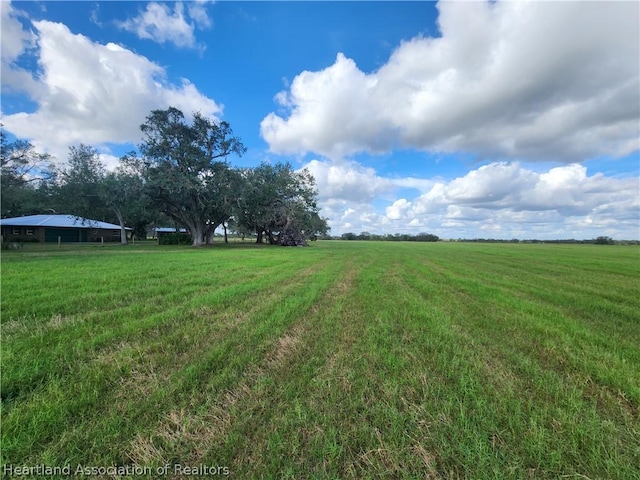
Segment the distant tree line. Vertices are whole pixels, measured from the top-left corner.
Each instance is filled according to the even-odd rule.
[[[121,243],[128,243],[125,226],[133,228],[133,235],[144,238],[151,227],[157,225],[189,229],[193,247],[211,243],[217,228],[223,228],[225,241],[229,231],[241,235],[255,235],[256,242],[289,245],[301,245],[320,236],[327,235],[329,229],[326,218],[320,218],[314,177],[307,170],[295,171],[289,163],[264,163],[254,168],[234,168],[226,161],[229,155],[242,156],[247,150],[227,122],[215,122],[195,112],[190,123],[179,109],[171,108],[152,111],[141,128],[143,139],[136,151],[123,156],[115,170],[109,171],[101,161],[96,148],[83,144],[70,147],[67,166],[55,166],[48,155],[38,153],[30,143],[20,139],[10,142],[1,130],[2,186],[0,204],[2,218],[44,213],[63,213],[114,223],[121,226]]]
[[[463,239],[461,238],[447,241],[456,242],[485,243],[535,243],[562,244],[588,244],[611,245],[640,245],[640,241],[636,240],[615,240],[607,236],[600,236],[594,239],[576,240],[578,239],[561,239],[549,240],[529,239],[521,240],[516,238],[510,239],[497,239],[485,238]],[[340,236],[333,236],[325,235],[320,238],[330,240],[348,240],[371,241],[405,241],[428,242],[436,242],[441,240],[438,236],[430,233],[406,234],[394,233],[396,234],[373,234],[365,231],[358,234],[351,232],[344,233]]]
[[[519,239],[515,238],[507,240],[503,239],[480,238],[472,239],[458,239],[452,241],[461,242],[490,243],[530,243],[534,244],[538,243],[559,244],[587,244],[610,245],[627,244],[632,245],[636,245],[640,244],[640,241],[636,240],[615,240],[608,236],[600,236],[594,239],[585,239],[581,240],[575,239],[553,239],[549,240],[531,239]]]
[[[367,232],[361,232],[359,235],[351,232],[347,232],[338,237],[332,237],[333,239],[352,240],[379,241],[405,241],[428,242],[436,242],[440,240],[438,236],[430,233],[419,233],[414,235],[410,234],[399,234],[401,233],[380,235]]]

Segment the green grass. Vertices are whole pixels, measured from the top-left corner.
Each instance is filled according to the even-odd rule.
[[[316,242],[311,248],[256,247],[242,244],[199,249],[158,246],[30,248],[2,254],[2,464],[64,466],[147,466],[153,469],[167,464],[225,466],[233,478],[585,478],[640,479],[640,249],[621,246],[362,242]]]

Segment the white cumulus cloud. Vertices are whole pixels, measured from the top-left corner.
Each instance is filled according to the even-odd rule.
[[[391,207],[403,206],[405,208],[387,208],[387,218],[407,223],[417,217],[437,229],[448,227],[471,231],[491,230],[500,238],[517,237],[525,225],[528,232],[538,232],[542,238],[590,238],[598,235],[598,229],[605,228],[608,235],[629,238],[637,238],[640,209],[639,183],[637,178],[620,178],[608,177],[601,173],[589,175],[585,166],[576,163],[550,169],[543,173],[534,172],[516,163],[496,162],[471,171],[466,175],[447,182],[440,182],[410,202],[398,200]]]
[[[168,3],[151,2],[147,4],[146,9],[134,17],[118,23],[121,28],[136,34],[140,38],[152,40],[158,43],[172,43],[179,47],[196,47],[195,31],[196,25],[202,28],[211,27],[211,21],[205,7],[205,2],[199,1],[188,4],[186,13],[183,2],[176,2],[171,10]]]
[[[261,133],[274,153],[293,154],[312,152],[334,158],[339,158],[361,152],[382,152],[398,147],[447,152],[464,151],[486,158],[506,158],[526,160],[557,160],[569,163],[599,156],[623,156],[639,148],[640,91],[640,62],[639,3],[633,2],[482,2],[442,2],[438,4],[441,37],[416,37],[401,44],[379,70],[369,73],[361,71],[353,60],[339,53],[334,64],[316,72],[304,71],[294,78],[289,89],[276,95],[276,100],[286,112],[285,116],[270,112],[261,122]]]
[[[312,160],[305,166],[314,177],[318,188],[320,199],[337,199],[361,202],[368,202],[393,188],[391,180],[378,176],[374,169],[365,167],[354,162],[336,162]]]
[[[541,172],[532,170],[517,162],[494,162],[477,168],[462,176],[450,179],[413,179],[409,183],[412,189],[419,189],[414,196],[407,196],[405,179],[393,179],[382,177],[372,168],[366,168],[354,162],[335,162],[315,160],[306,165],[316,178],[323,215],[328,218],[334,236],[348,232],[395,233],[409,233],[430,232],[445,238],[533,238],[546,239],[569,238],[583,239],[606,235],[616,238],[638,239],[640,234],[638,227],[640,219],[640,183],[637,177],[611,177],[601,173],[589,174],[586,166],[575,163],[547,169]]]
[[[322,200],[334,199],[352,201],[362,203],[371,202],[378,198],[383,197],[398,188],[407,188],[421,191],[432,186],[435,182],[429,179],[412,177],[382,177],[373,168],[364,166],[354,161],[346,160],[334,161],[313,159],[304,166],[314,177],[318,189],[319,195]]]
[[[33,113],[22,112],[3,116],[3,122],[7,130],[19,137],[31,140],[38,149],[52,153],[59,158],[65,158],[68,146],[82,142],[98,146],[104,143],[136,143],[140,138],[140,126],[151,110],[175,105],[189,116],[194,110],[215,118],[222,113],[222,106],[204,95],[186,78],[179,84],[169,83],[164,69],[150,60],[114,43],[99,44],[82,35],[72,33],[64,24],[47,21],[32,22],[37,47],[35,53],[40,70],[35,76],[14,65],[9,65],[9,71],[3,68],[3,88],[6,75],[29,78],[25,92],[38,106]],[[25,36],[24,32],[14,28],[14,43]],[[3,27],[3,41],[6,32]]]
[[[1,50],[1,58],[2,86],[3,91],[22,91],[27,90],[36,95],[38,89],[30,74],[15,67],[16,61],[30,49],[35,47],[36,36],[32,31],[25,29],[19,19],[26,16],[22,12],[14,8],[10,2],[2,1],[0,4],[0,23],[2,27],[0,30]]]

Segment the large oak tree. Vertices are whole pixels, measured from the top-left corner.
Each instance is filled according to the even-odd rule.
[[[318,233],[325,233],[327,229],[326,221],[318,216],[317,195],[314,178],[308,170],[294,171],[289,163],[268,164],[264,163],[256,168],[243,170],[242,174],[243,184],[237,202],[236,215],[238,224],[257,234],[257,243],[262,243],[265,234],[270,243],[279,243],[283,245],[305,245],[307,239]]]
[[[138,159],[138,166],[144,177],[148,193],[161,211],[191,231],[194,246],[200,246],[211,237],[215,228],[230,217],[231,195],[235,177],[225,159],[231,154],[244,155],[246,149],[239,138],[234,136],[229,123],[211,120],[196,112],[191,123],[186,122],[183,112],[176,108],[172,107],[165,110],[153,110],[141,126],[143,140],[139,147],[142,157]]]

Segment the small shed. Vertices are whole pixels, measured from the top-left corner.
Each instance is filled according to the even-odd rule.
[[[79,242],[120,241],[121,230],[119,225],[68,215],[52,214],[18,217],[1,219],[0,224],[3,241],[16,242]],[[132,229],[127,227],[127,232]]]

